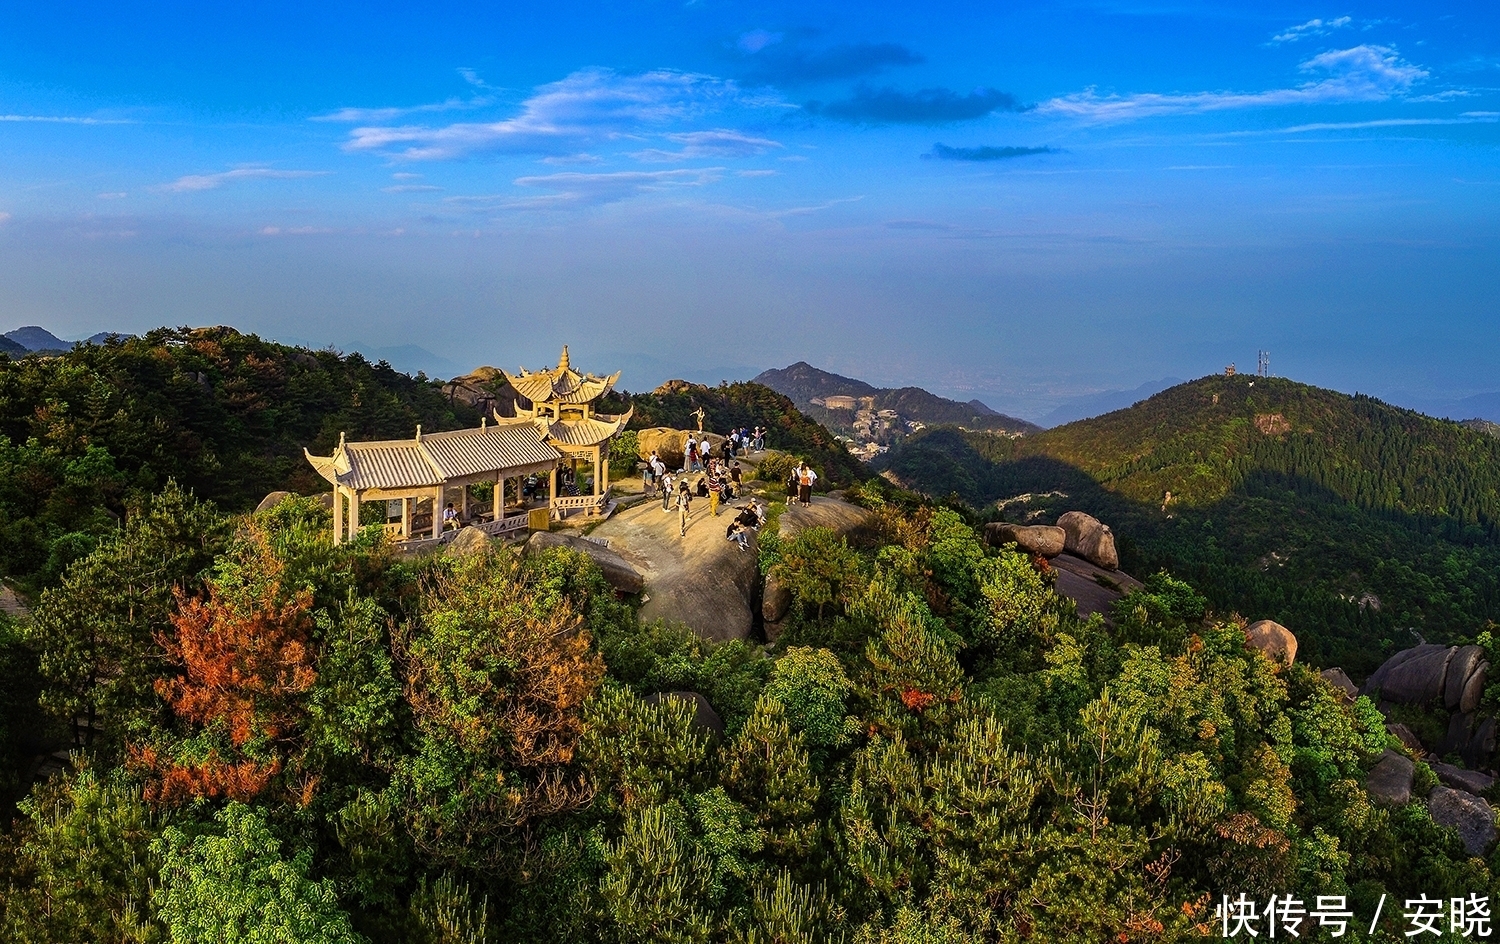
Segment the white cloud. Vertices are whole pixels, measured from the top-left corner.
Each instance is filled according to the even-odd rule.
[[[122,199],[128,196],[128,192],[103,192],[96,195],[98,199],[114,200],[115,199]]]
[[[716,168],[600,173],[561,172],[556,174],[519,177],[514,182],[517,186],[555,191],[548,195],[504,201],[499,208],[524,209],[571,208],[616,202],[645,193],[708,185],[722,179],[725,168]]]
[[[671,162],[691,159],[714,158],[739,158],[759,155],[785,146],[773,140],[746,135],[733,130],[717,129],[718,130],[665,134],[667,140],[683,145],[680,150],[670,151],[652,148],[631,155],[640,161]]]
[[[280,170],[264,167],[242,167],[214,174],[186,175],[169,184],[162,185],[159,189],[171,192],[195,192],[216,189],[227,183],[243,180],[266,179],[299,179],[328,175],[330,171],[290,170]]]
[[[381,188],[382,191],[388,193],[406,193],[439,192],[443,190],[443,187],[433,185],[415,184],[400,184]]]
[[[747,178],[753,178],[773,176],[778,174],[777,170],[769,169],[751,169],[747,170],[741,170],[736,172],[737,176]]]
[[[1405,94],[1413,84],[1429,75],[1428,71],[1402,60],[1392,47],[1361,45],[1353,48],[1322,53],[1303,62],[1300,67],[1306,73],[1327,73],[1327,77],[1294,87],[1250,93],[1208,92],[1181,94],[1146,93],[1100,96],[1093,90],[1049,100],[1036,107],[1037,114],[1101,122],[1122,121],[1164,115],[1276,106],[1382,101]]]
[[[1299,25],[1291,27],[1271,38],[1271,42],[1276,43],[1296,42],[1302,39],[1326,35],[1334,30],[1350,26],[1352,21],[1350,16],[1343,16],[1337,18],[1326,20],[1315,18]]]
[[[1486,116],[1469,114],[1459,118],[1434,118],[1380,119],[1352,122],[1329,122],[1311,123],[1279,129],[1281,133],[1297,133],[1330,130],[1353,130],[1377,128],[1479,124],[1488,124],[1500,122],[1500,116]]]
[[[592,142],[626,137],[646,127],[684,119],[744,99],[734,82],[706,75],[662,70],[635,75],[622,75],[601,68],[578,71],[560,81],[541,87],[522,104],[519,115],[496,122],[467,122],[438,126],[412,125],[391,126],[374,124],[353,128],[345,150],[379,152],[404,160],[443,160],[480,152],[563,154]]]
[[[397,172],[391,174],[392,179],[399,180],[416,180],[424,178],[424,174],[406,172]]]

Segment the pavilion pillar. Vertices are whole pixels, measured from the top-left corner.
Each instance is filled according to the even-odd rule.
[[[411,528],[414,499],[410,497],[402,497],[402,509],[401,532],[403,539],[410,539],[411,535]]]
[[[548,500],[550,505],[557,500],[558,469],[555,463],[550,471],[549,490]]]
[[[333,496],[333,542],[335,546],[343,543],[344,520],[343,493],[342,487],[335,485]]]
[[[503,473],[497,471],[493,501],[493,516],[494,520],[497,524],[503,521],[504,517],[504,497],[505,479]]]
[[[432,537],[437,538],[442,536],[445,525],[443,518],[445,493],[445,487],[441,485],[435,487],[433,513],[433,526]]]
[[[602,475],[603,486],[600,492],[602,494],[607,495],[609,487],[609,480],[610,464],[608,459],[604,459],[600,468],[600,475]],[[606,447],[599,447],[602,449]]]
[[[468,507],[469,487],[468,482],[461,486],[460,501],[460,515],[459,520],[462,522],[467,522],[469,518]]]
[[[356,536],[360,528],[360,506],[362,499],[362,491],[358,490],[351,491],[351,498],[349,512],[349,534],[351,539]]]
[[[593,495],[597,498],[601,493],[601,483],[600,458],[602,451],[601,446],[597,445],[594,447],[593,478]]]

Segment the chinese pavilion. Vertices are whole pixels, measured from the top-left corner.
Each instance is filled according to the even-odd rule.
[[[342,435],[333,455],[322,457],[303,450],[311,466],[334,487],[334,542],[339,543],[359,530],[361,503],[387,501],[387,533],[404,541],[445,539],[445,509],[454,504],[454,525],[475,525],[494,535],[527,527],[526,508],[506,508],[507,483],[516,480],[511,493],[523,499],[522,480],[533,475],[548,477],[547,506],[555,519],[580,511],[593,515],[607,510],[609,443],[632,416],[594,413],[593,402],[610,390],[620,374],[601,377],[572,370],[565,346],[556,369],[503,375],[519,395],[515,416],[486,418],[479,428],[424,434],[419,426],[413,439],[349,443]],[[566,461],[572,473],[569,489],[574,491],[579,460],[590,460],[594,470],[591,494],[562,494],[558,479],[559,466]],[[469,486],[488,483],[492,488],[491,510],[470,511]],[[393,520],[395,507],[399,507],[399,525]]]
[[[564,345],[557,367],[532,373],[523,367],[518,375],[505,373],[506,380],[522,399],[516,403],[516,417],[508,418],[494,413],[497,424],[506,425],[531,424],[542,434],[546,442],[569,459],[575,483],[579,459],[589,459],[594,470],[591,495],[562,496],[558,494],[555,468],[552,477],[553,510],[557,515],[582,508],[592,514],[604,511],[608,490],[608,446],[614,436],[625,428],[634,410],[619,415],[595,413],[594,402],[610,391],[618,379],[619,371],[606,377],[580,373],[571,367],[568,350]]]

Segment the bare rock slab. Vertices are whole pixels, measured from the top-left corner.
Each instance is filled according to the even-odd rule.
[[[1073,511],[1062,514],[1056,525],[1065,531],[1065,550],[1085,559],[1106,570],[1117,570],[1120,565],[1112,531],[1097,519],[1082,512]]]
[[[474,527],[465,527],[460,529],[444,550],[447,555],[457,557],[486,552],[491,546],[493,541],[486,532]]]
[[[993,522],[985,525],[984,538],[989,546],[1002,547],[1008,544],[1014,544],[1022,551],[1049,558],[1055,557],[1065,551],[1067,532],[1060,527],[1039,525],[1030,526],[999,522]]]
[[[1406,724],[1386,724],[1385,727],[1388,733],[1393,736],[1408,750],[1416,756],[1420,757],[1426,754],[1426,747],[1421,743],[1420,739]]]
[[[1258,620],[1245,628],[1246,645],[1261,652],[1273,661],[1288,666],[1294,663],[1298,647],[1297,639],[1289,629],[1272,620]]]
[[[272,491],[265,496],[258,504],[255,509],[255,512],[262,512],[276,507],[289,498],[293,497],[293,493],[286,491]]]
[[[856,540],[872,534],[879,517],[871,510],[839,500],[830,496],[813,496],[810,506],[790,505],[779,517],[778,535],[784,539],[791,538],[804,529],[812,527],[829,527],[836,535]]]
[[[1415,769],[1414,761],[1391,750],[1386,750],[1377,764],[1372,768],[1367,777],[1366,790],[1374,803],[1389,806],[1399,806],[1410,803]]]
[[[1436,824],[1456,828],[1468,854],[1482,856],[1496,840],[1495,812],[1486,801],[1467,792],[1444,786],[1434,787],[1428,798],[1429,813]]]
[[[1441,782],[1447,786],[1477,795],[1490,788],[1495,782],[1495,778],[1483,773],[1440,762],[1431,762],[1430,766]]]
[[[1359,694],[1358,688],[1341,668],[1336,667],[1321,671],[1320,675],[1323,679],[1340,692],[1350,701],[1354,700]]]
[[[586,554],[599,566],[607,581],[618,591],[628,594],[640,593],[645,583],[643,574],[620,554],[598,542],[582,537],[552,532],[533,532],[526,542],[526,554],[550,547],[566,547]]]

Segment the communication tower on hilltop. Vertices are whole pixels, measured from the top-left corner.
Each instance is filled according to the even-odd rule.
[[[1258,351],[1258,358],[1257,377],[1269,377],[1270,361],[1270,356],[1268,351]]]

